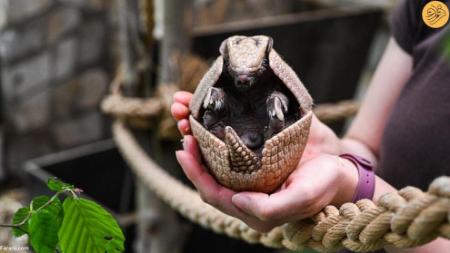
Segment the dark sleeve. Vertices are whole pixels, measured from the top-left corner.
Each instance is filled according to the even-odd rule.
[[[420,18],[417,16],[421,14],[418,9],[419,7],[419,1],[415,0],[400,0],[397,5],[392,11],[389,19],[390,27],[392,35],[401,48],[407,52],[408,54],[412,54],[412,50],[414,46],[417,34],[419,27]]]

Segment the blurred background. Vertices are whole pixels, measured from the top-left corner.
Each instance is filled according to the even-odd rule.
[[[157,97],[161,107],[157,117],[123,118],[133,127],[135,135],[151,157],[176,177],[188,184],[175,161],[173,151],[180,147],[174,121],[170,118],[168,108],[173,91],[179,89],[193,91],[198,82],[218,53],[220,42],[233,34],[249,35],[264,34],[274,38],[274,47],[294,69],[307,87],[317,104],[360,98],[364,91],[389,37],[387,18],[396,0],[189,0],[0,0],[0,196],[0,223],[10,223],[12,212],[32,196],[46,193],[45,182],[49,176],[56,176],[83,189],[87,195],[109,208],[118,219],[127,237],[127,252],[277,252],[273,250],[249,244],[214,234],[184,219],[156,198],[133,174],[122,158],[112,138],[111,129],[113,118],[101,112],[102,99],[111,92],[137,98]],[[9,229],[0,229],[0,245],[24,245],[27,238],[12,239]],[[345,121],[330,125],[339,133],[345,128]]]

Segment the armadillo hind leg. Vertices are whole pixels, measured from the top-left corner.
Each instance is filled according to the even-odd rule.
[[[250,149],[245,145],[234,130],[234,129],[229,126],[225,126],[225,142],[227,145],[230,155],[231,169],[238,172],[250,173],[260,168],[261,164],[261,159]]]

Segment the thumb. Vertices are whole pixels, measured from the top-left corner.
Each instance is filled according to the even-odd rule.
[[[269,197],[269,195],[263,193],[253,192],[241,192],[233,195],[232,199],[232,203],[238,208],[242,211],[247,214],[258,218],[264,221],[271,218],[268,210],[269,206],[265,205]]]

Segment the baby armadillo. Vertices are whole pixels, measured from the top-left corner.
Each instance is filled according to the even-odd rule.
[[[312,99],[295,73],[279,56],[272,47],[273,39],[266,36],[233,36],[224,41],[220,47],[221,54],[200,82],[194,94],[190,107],[191,115],[190,120],[193,133],[197,139],[203,156],[210,171],[220,183],[237,191],[247,190],[251,191],[272,192],[280,185],[295,168],[300,159],[308,136],[311,119]]]

